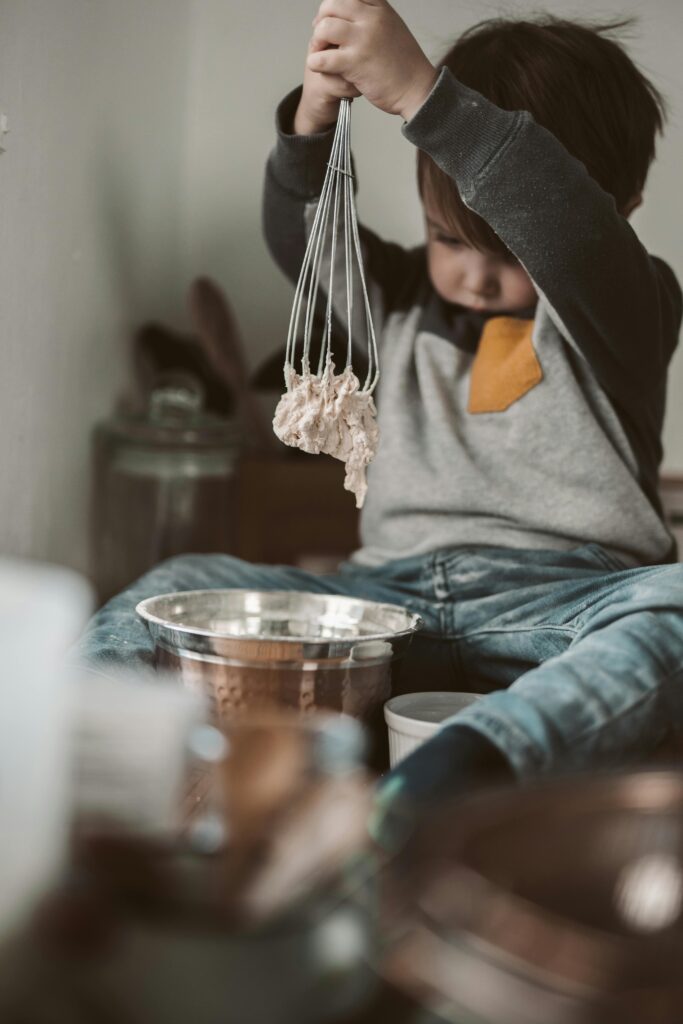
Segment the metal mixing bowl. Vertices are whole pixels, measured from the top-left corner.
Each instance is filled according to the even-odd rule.
[[[217,722],[226,721],[243,712],[281,706],[307,712],[323,709],[334,710],[367,720],[391,694],[391,662],[404,653],[421,623],[420,617],[398,606],[339,596],[292,592],[262,592],[236,589],[179,592],[150,598],[137,605],[137,612],[145,622],[156,645],[156,665],[179,672],[186,685],[210,696]]]

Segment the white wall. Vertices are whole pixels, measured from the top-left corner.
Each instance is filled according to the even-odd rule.
[[[3,348],[0,376],[0,552],[51,559],[83,569],[87,562],[86,528],[88,504],[89,432],[94,421],[109,412],[124,383],[129,328],[143,317],[173,315],[182,279],[185,200],[184,166],[187,84],[188,0],[0,0],[0,110],[8,114],[11,131],[0,159],[0,340]]]
[[[236,4],[233,0],[193,0],[195,38],[194,43],[189,144],[190,212],[190,270],[211,272],[220,279],[234,304],[255,361],[283,343],[293,291],[270,260],[260,233],[260,198],[264,163],[274,137],[273,116],[278,99],[299,83],[317,0],[294,0]],[[522,15],[540,7],[564,16],[607,17],[635,14],[641,18],[631,52],[671,99],[671,122],[646,194],[646,204],[634,220],[648,248],[669,260],[683,281],[683,231],[681,227],[680,168],[683,163],[683,77],[680,72],[680,42],[683,31],[683,6],[679,0],[650,0],[646,6],[634,0],[596,5],[590,0],[567,3],[549,0],[537,5],[512,0],[505,4],[467,0],[397,0],[394,5],[434,60],[464,28],[476,21],[502,13]],[[414,183],[415,150],[400,134],[400,119],[386,115],[361,99],[354,103],[352,137],[360,183],[359,216],[383,235],[412,245],[421,240],[420,208]],[[683,471],[683,348],[673,365],[665,439],[667,468]]]

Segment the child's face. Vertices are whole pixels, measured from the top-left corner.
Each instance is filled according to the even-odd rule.
[[[427,236],[427,255],[430,280],[437,293],[447,302],[482,312],[514,312],[533,306],[537,298],[531,279],[519,263],[512,258],[481,252],[453,237],[429,201],[424,201],[424,207]]]

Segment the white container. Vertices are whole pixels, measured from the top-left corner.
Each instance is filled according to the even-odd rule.
[[[439,692],[434,691],[406,694],[397,696],[384,703],[384,713],[389,735],[390,766],[393,768],[426,740],[435,734],[444,722],[481,697],[480,694],[460,692]]]

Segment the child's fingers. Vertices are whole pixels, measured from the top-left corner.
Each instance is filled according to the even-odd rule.
[[[351,21],[363,12],[364,4],[359,0],[323,0],[313,21],[314,26],[318,21],[327,16],[332,16]]]
[[[314,71],[321,72],[326,74],[343,75],[347,65],[347,60],[343,52],[338,49],[325,49],[315,52],[309,53],[306,63],[308,68]]]
[[[356,98],[362,95],[358,89],[339,75],[333,75],[329,74],[325,76],[327,85],[334,89],[335,94],[340,98],[345,97],[351,99]]]
[[[308,49],[309,53],[315,52],[326,49],[328,46],[327,42],[319,38],[312,36],[310,40]]]
[[[315,27],[313,33],[313,38],[334,45],[343,45],[349,42],[354,28],[350,22],[334,17],[326,17],[321,19]]]
[[[336,100],[343,98],[354,99],[362,95],[358,89],[340,75],[330,74],[323,74],[325,93]]]

